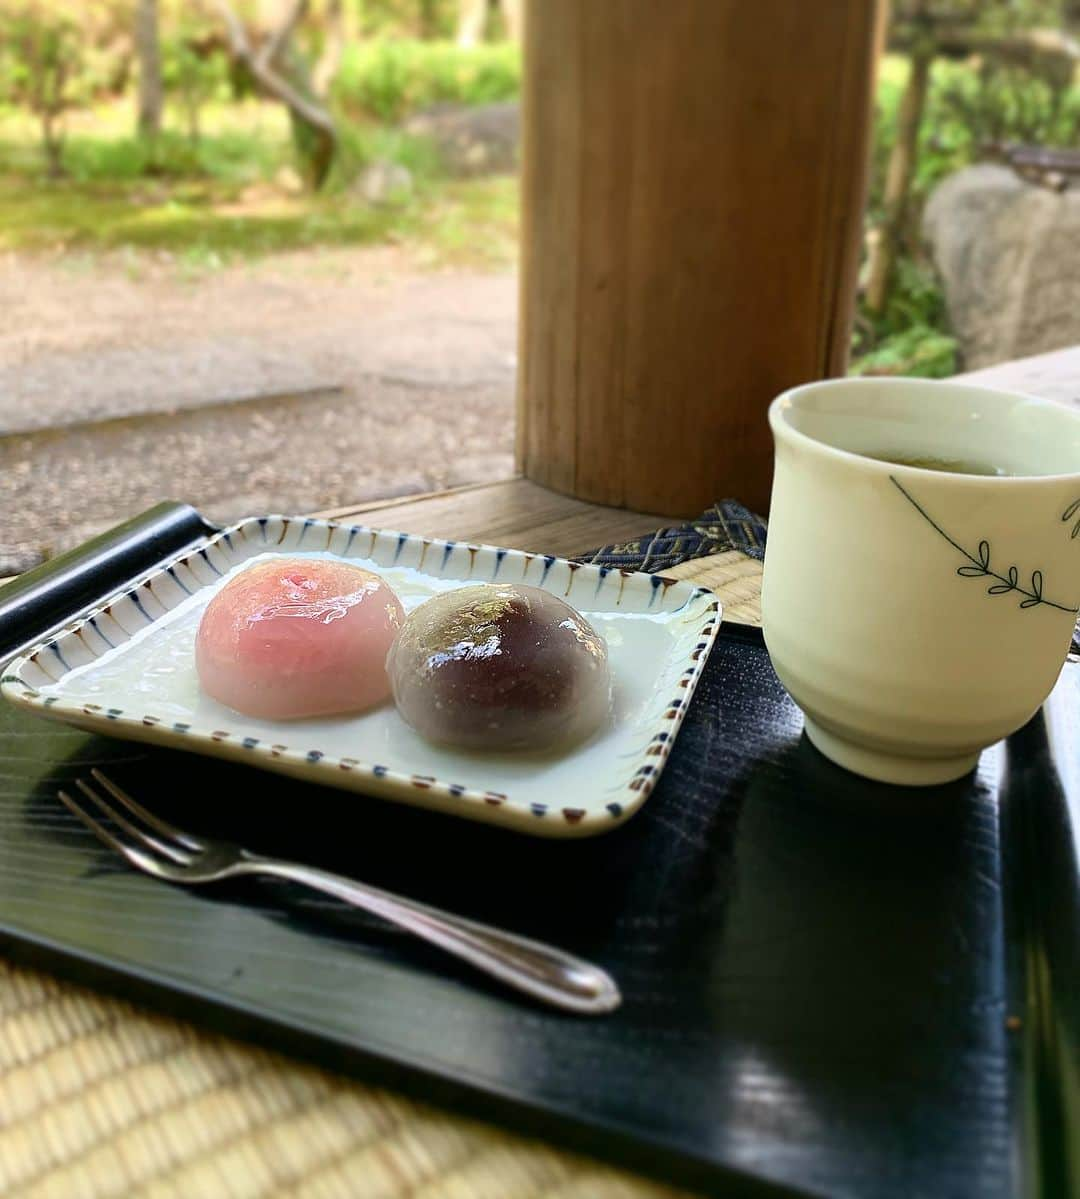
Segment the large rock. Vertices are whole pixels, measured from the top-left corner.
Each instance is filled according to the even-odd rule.
[[[960,171],[946,179],[931,195],[924,214],[923,231],[944,284],[950,320],[959,339],[965,367],[971,369],[1080,342],[1080,191],[1053,192],[1024,182],[1009,169],[996,165],[978,165]]]
[[[405,132],[430,138],[434,143],[447,170],[454,175],[465,176],[514,172],[517,167],[520,136],[520,106],[516,101],[473,107],[443,106],[416,115],[405,124]]]
[[[413,176],[409,169],[400,164],[385,160],[377,160],[364,168],[353,186],[354,193],[359,195],[369,204],[380,207],[403,205],[411,198],[414,188]]]

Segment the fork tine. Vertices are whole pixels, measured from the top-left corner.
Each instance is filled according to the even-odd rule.
[[[76,779],[76,785],[83,794],[88,799],[102,812],[132,837],[140,846],[153,850],[180,865],[189,865],[192,859],[190,852],[169,844],[140,828],[112,806],[82,779]]]
[[[67,808],[101,841],[109,848],[119,853],[137,868],[153,873],[155,862],[135,847],[130,846],[114,836],[106,827],[102,825],[80,806],[67,792],[60,790],[58,796]]]
[[[90,772],[92,777],[107,790],[114,799],[161,835],[173,841],[178,842],[181,847],[197,852],[206,849],[205,843],[195,836],[180,829],[147,810],[97,768],[92,768]]]

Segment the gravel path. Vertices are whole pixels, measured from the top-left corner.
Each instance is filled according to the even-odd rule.
[[[9,315],[0,332],[0,574],[14,573],[163,498],[187,499],[218,520],[258,511],[302,511],[359,500],[505,476],[511,470],[516,292],[513,275],[418,274],[398,250],[380,249],[299,252],[191,278],[173,262],[144,258],[45,259],[13,256],[0,260],[0,309]]]

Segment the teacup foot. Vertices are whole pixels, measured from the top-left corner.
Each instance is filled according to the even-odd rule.
[[[893,755],[861,746],[837,736],[825,729],[808,716],[805,719],[805,731],[812,744],[829,759],[850,771],[873,780],[908,786],[928,786],[951,782],[971,772],[978,762],[979,752],[944,758],[918,758]]]

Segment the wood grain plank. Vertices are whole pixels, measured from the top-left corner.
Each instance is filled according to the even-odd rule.
[[[499,483],[349,509],[334,511],[337,519],[359,519],[366,523],[413,533],[487,543],[530,551],[564,555],[573,554],[646,533],[671,521],[659,514],[605,507],[574,500],[522,479]]]
[[[763,412],[774,395],[792,384],[844,371],[861,223],[877,3],[872,0],[835,0],[829,5],[793,4],[788,0],[682,0],[673,6],[646,0],[536,0],[526,25],[519,464],[528,478],[579,497],[676,515],[701,510],[723,490],[763,512],[768,502],[773,450]]]
[[[568,328],[578,326],[580,258],[566,249],[582,243],[581,204],[577,187],[551,185],[551,146],[558,144],[561,153],[576,163],[585,131],[578,117],[585,105],[586,72],[583,41],[576,23],[576,0],[569,6],[560,0],[542,5],[531,3],[528,10],[522,96],[522,227],[535,231],[522,239],[517,445],[519,466],[530,458],[530,447],[559,442],[574,426],[577,397],[578,356],[559,343],[565,328],[545,318],[548,305],[557,307]],[[543,482],[567,493],[575,491],[575,455],[572,449],[558,462],[553,462]]]

